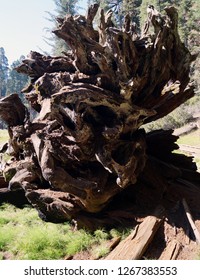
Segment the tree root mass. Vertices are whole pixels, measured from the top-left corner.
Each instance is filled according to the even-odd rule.
[[[116,217],[104,213],[120,207],[119,197],[124,198],[129,191],[139,190],[144,185],[158,189],[161,202],[169,185],[177,183],[179,179],[191,182],[198,175],[191,158],[171,152],[178,147],[175,143],[178,138],[169,131],[157,131],[146,133],[141,126],[166,115],[194,95],[194,88],[189,79],[190,64],[194,58],[181,41],[177,30],[178,14],[174,7],[166,7],[164,15],[158,14],[148,18],[142,36],[134,32],[134,24],[127,14],[122,28],[115,27],[112,21],[110,12],[100,11],[100,23],[97,31],[93,26],[93,21],[99,7],[96,4],[90,7],[86,16],[68,16],[58,19],[58,28],[53,32],[65,41],[71,50],[59,57],[45,56],[33,51],[16,70],[30,76],[32,82],[23,91],[30,105],[39,114],[31,121],[28,110],[22,103],[16,93],[0,100],[0,117],[7,123],[10,137],[9,148],[12,159],[4,168],[4,176],[9,183],[9,189],[14,192],[23,189],[28,200],[39,212],[43,219],[56,222],[74,220],[82,226],[102,225],[116,223]],[[149,199],[149,208],[151,212],[151,199]],[[150,33],[150,25],[154,31]],[[127,207],[131,204],[127,201]],[[118,200],[119,204],[113,202]]]

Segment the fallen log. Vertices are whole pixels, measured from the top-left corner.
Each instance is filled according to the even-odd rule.
[[[29,203],[26,197],[25,198],[25,193],[22,189],[14,192],[10,191],[8,188],[4,187],[4,188],[0,186],[0,205],[4,203],[7,203],[15,205],[17,207],[21,207],[19,208],[26,206],[24,205],[29,205]]]
[[[181,246],[180,242],[174,239],[170,241],[159,259],[162,260],[176,260],[180,250],[181,250]]]
[[[120,244],[104,259],[109,260],[136,260],[141,259],[148,246],[152,240],[155,234],[162,222],[163,217],[164,213],[164,209],[162,207],[158,207],[155,211],[153,215],[151,216],[146,217],[143,222],[139,225],[137,225],[130,235],[124,240],[120,242]]]
[[[200,244],[200,234],[194,222],[193,218],[189,209],[189,207],[184,197],[182,200],[182,202],[187,218],[189,223],[194,234],[197,244]]]

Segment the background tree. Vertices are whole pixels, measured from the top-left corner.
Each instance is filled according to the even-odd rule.
[[[8,60],[5,54],[5,51],[3,47],[1,47],[0,50],[0,98],[5,97],[6,93],[6,87],[8,76],[9,65],[8,64]]]
[[[200,102],[200,96],[199,98],[200,92],[200,80],[199,76],[200,70],[200,35],[199,37],[200,31],[200,1],[196,0],[194,1],[193,1],[191,9],[192,9],[192,17],[187,21],[187,25],[189,25],[189,27],[187,27],[188,31],[187,36],[188,34],[187,40],[188,46],[190,50],[194,53],[199,53],[199,55],[193,65],[192,72],[191,74],[196,84],[196,91],[198,95]]]
[[[142,2],[142,0],[123,0],[122,3],[122,14],[123,16],[128,13],[129,13],[133,22],[135,22],[138,27],[140,27],[140,12],[139,8]]]
[[[14,61],[11,65],[9,72],[9,77],[7,81],[7,94],[15,93],[19,94],[20,98],[24,101],[25,101],[24,95],[21,92],[21,90],[25,87],[29,80],[28,76],[26,75],[21,74],[16,71],[15,68],[21,64],[22,60],[26,59],[25,58],[24,56],[21,56],[19,60]]]
[[[54,30],[57,24],[56,18],[63,17],[64,17],[68,14],[74,15],[76,12],[78,8],[77,6],[78,0],[54,0],[56,6],[55,13],[55,14],[48,12],[49,16],[50,16],[49,20],[54,23],[54,26],[53,28]],[[68,47],[64,41],[60,39],[53,35],[50,35],[52,36],[48,39],[47,40],[48,43],[52,45],[52,51],[53,55],[60,55],[60,54],[68,49]],[[49,31],[52,32],[52,30]],[[53,40],[53,44],[52,42]]]
[[[194,10],[192,9],[194,1],[188,0],[181,0],[179,4],[179,31],[182,39],[187,47],[188,47],[188,43],[190,31],[195,28],[194,23],[195,16],[194,15]]]

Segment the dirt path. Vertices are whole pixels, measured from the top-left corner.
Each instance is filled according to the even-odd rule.
[[[200,156],[200,146],[192,146],[183,144],[179,144],[179,149],[184,152],[186,152],[194,156],[195,157],[199,158]]]

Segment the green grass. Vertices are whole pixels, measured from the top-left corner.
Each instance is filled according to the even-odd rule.
[[[39,218],[36,210],[28,206],[23,209],[19,209],[8,204],[0,205],[0,260],[4,255],[6,253],[14,259],[23,260],[27,259],[30,260],[50,260],[63,259],[67,256],[72,255],[85,250],[94,250],[95,255],[101,256],[107,253],[106,249],[104,245],[106,240],[108,240],[118,235],[126,236],[124,231],[112,230],[107,232],[103,229],[99,229],[92,233],[82,229],[74,232],[69,223],[61,224],[56,224],[44,222]]]
[[[200,146],[200,133],[198,129],[197,131],[195,131],[187,135],[181,136],[180,137],[177,142],[178,144],[182,144],[194,146]]]
[[[8,137],[9,139],[8,132],[7,130],[0,130],[0,145],[4,144],[6,141],[7,143]]]
[[[98,259],[105,256],[109,253],[109,249],[106,242],[102,242],[99,246],[95,246],[94,250],[93,248],[92,256],[96,259]]]
[[[180,137],[177,142],[178,144],[182,144],[194,146],[199,146],[200,148],[200,131],[198,130],[195,131],[187,135],[181,136]],[[196,156],[193,161],[196,163],[198,171],[200,171],[200,158],[196,158]],[[183,154],[185,153],[178,150],[174,151],[177,153],[183,153]]]

